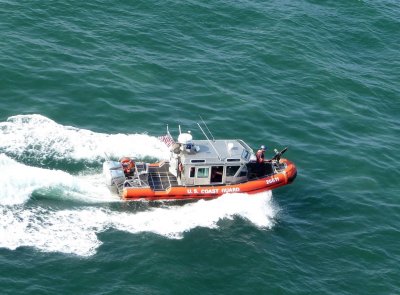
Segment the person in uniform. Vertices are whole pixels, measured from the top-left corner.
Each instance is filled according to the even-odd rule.
[[[264,163],[265,155],[265,151],[266,149],[264,145],[261,145],[260,149],[257,151],[256,155],[257,163],[261,164]]]
[[[134,174],[135,170],[135,163],[131,158],[127,157],[122,157],[124,158],[120,159],[120,162],[123,168],[124,172],[124,173],[126,177],[131,176]]]

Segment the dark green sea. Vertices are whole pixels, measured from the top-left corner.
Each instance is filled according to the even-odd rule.
[[[201,1],[196,0],[182,1],[26,1],[0,0],[0,294],[327,294],[400,294],[400,187],[399,183],[400,93],[400,4],[399,0]],[[178,135],[178,124],[199,139],[204,138],[196,124],[201,115],[216,139],[241,138],[255,149],[261,144],[267,145],[267,156],[272,157],[274,148],[290,147],[285,156],[297,164],[299,175],[292,185],[256,195],[225,195],[215,200],[184,203],[162,202],[123,202],[109,192],[102,178],[102,162],[108,157],[134,156],[142,160],[156,161],[167,156],[169,151],[156,137],[165,134],[167,123],[173,136]]]

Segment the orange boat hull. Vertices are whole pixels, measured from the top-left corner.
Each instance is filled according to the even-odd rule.
[[[228,185],[223,185],[191,186],[179,186],[171,187],[164,191],[155,191],[150,188],[146,188],[128,187],[123,189],[122,198],[126,200],[171,200],[208,199],[215,198],[227,193],[245,193],[252,194],[270,190],[289,184],[294,180],[297,174],[297,170],[294,164],[286,159],[282,159],[281,162],[286,163],[287,167],[283,172],[243,183]]]

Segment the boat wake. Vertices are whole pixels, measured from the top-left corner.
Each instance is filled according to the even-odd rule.
[[[124,156],[131,156],[140,158],[147,157],[152,157],[162,159],[167,159],[169,154],[168,148],[155,137],[144,134],[106,134],[93,132],[89,130],[66,126],[61,125],[48,118],[41,115],[33,114],[35,115],[19,115],[10,117],[4,122],[0,122],[0,152],[20,158],[32,158],[39,162],[50,158],[55,161],[69,159],[90,161],[103,160],[106,155],[117,158]]]
[[[104,152],[112,156],[119,157],[127,154],[143,157],[153,157],[161,159],[169,152],[156,137],[136,134],[126,135],[108,135],[60,125],[45,117],[39,115],[13,116],[0,124],[0,247],[12,250],[22,246],[32,247],[41,251],[68,253],[81,256],[89,256],[95,254],[102,243],[98,238],[98,234],[109,229],[114,229],[131,233],[149,232],[170,238],[177,239],[183,238],[185,233],[197,227],[210,228],[221,228],[221,220],[239,217],[262,229],[271,228],[278,209],[272,204],[272,192],[266,192],[250,196],[246,194],[227,194],[217,199],[206,201],[202,200],[179,206],[173,203],[163,203],[157,207],[145,205],[145,210],[127,210],[118,205],[119,198],[111,194],[104,184],[102,175],[85,170],[76,175],[57,169],[28,166],[28,154],[38,160],[47,158],[56,159],[70,158],[79,161],[97,161],[104,156]],[[115,141],[129,142],[129,145],[113,145]],[[54,200],[61,205],[54,206]],[[114,202],[115,206],[109,206],[110,202]],[[51,198],[53,202],[45,202]]]
[[[119,200],[117,197],[112,195],[106,186],[102,183],[102,174],[75,176],[60,170],[54,170],[28,166],[20,163],[3,154],[0,154],[0,168],[1,172],[0,179],[0,205],[9,205],[22,204],[26,202],[31,198],[33,194],[48,195],[50,196],[57,192],[57,199],[66,199],[79,201],[87,203],[95,203]]]
[[[68,253],[83,256],[90,256],[95,254],[102,243],[96,235],[110,228],[135,234],[142,232],[150,232],[170,238],[177,239],[183,238],[184,234],[197,227],[210,228],[217,228],[220,220],[240,217],[247,220],[261,229],[272,228],[277,210],[272,204],[270,191],[258,195],[250,196],[244,194],[228,195],[209,201],[200,201],[180,206],[175,206],[160,208],[154,208],[141,212],[121,212],[107,208],[89,207],[60,210],[38,207],[28,209],[20,206],[0,206],[0,223],[4,226],[0,227],[0,247],[15,249],[22,246],[30,246],[45,252],[57,252]]]

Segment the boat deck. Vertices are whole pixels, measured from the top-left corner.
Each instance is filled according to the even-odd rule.
[[[168,166],[167,164],[160,167],[154,167],[150,166],[148,169],[148,183],[151,188],[156,191],[160,191],[165,190],[171,187],[172,186],[178,186],[178,182],[176,177],[168,171]]]

